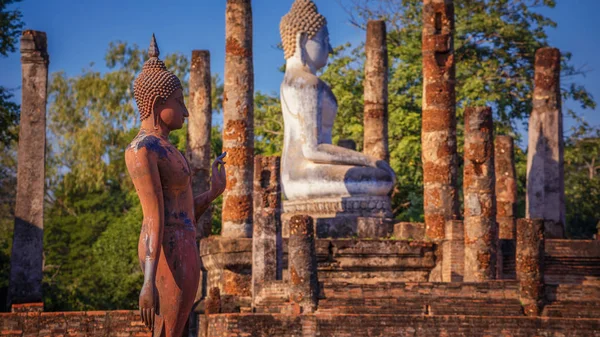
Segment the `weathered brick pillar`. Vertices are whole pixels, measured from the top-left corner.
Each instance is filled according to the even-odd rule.
[[[290,298],[293,303],[300,307],[302,313],[312,313],[317,309],[318,299],[318,287],[317,266],[314,235],[314,227],[313,220],[310,216],[300,215],[292,216],[290,223],[290,234],[288,246],[290,293]]]
[[[265,284],[280,278],[282,268],[280,255],[282,242],[281,233],[281,206],[280,157],[270,157],[256,156],[254,163],[254,210],[253,233],[253,246],[252,285],[253,303],[258,300],[261,290]]]
[[[424,87],[422,109],[422,156],[424,176],[424,212],[427,236],[433,239],[443,239],[445,222],[459,219],[459,209],[457,183],[457,167],[455,73],[453,34],[454,30],[454,6],[452,0],[424,0],[423,15],[424,24],[422,41],[423,63],[423,82]]]
[[[253,106],[254,84],[252,34],[253,30],[251,0],[227,0],[226,11],[226,52],[223,106],[224,110],[223,151],[229,153],[226,158],[227,166],[227,187],[224,194],[222,220],[222,236],[237,238],[252,237],[252,213],[253,159],[254,145]]]
[[[364,153],[380,160],[389,161],[388,136],[388,63],[387,40],[386,26],[385,21],[379,20],[377,21],[369,21],[367,27],[366,53],[364,95]]]
[[[481,282],[494,279],[496,275],[497,229],[496,216],[493,127],[492,110],[488,107],[478,107],[465,109],[464,177],[464,203],[465,255],[464,278],[465,282]]]
[[[193,50],[192,54],[191,67],[189,83],[190,97],[188,106],[190,114],[188,124],[188,142],[187,155],[190,165],[192,173],[192,184],[193,194],[196,196],[206,192],[210,189],[211,151],[211,136],[212,118],[210,52],[206,50]],[[198,239],[211,235],[211,216],[212,211],[210,207],[203,215],[201,215],[197,224],[197,235]]]
[[[527,169],[527,181],[526,218],[541,218],[555,222],[546,228],[546,236],[553,238],[564,238],[565,225],[564,166],[563,120],[561,106],[560,75],[560,50],[553,48],[541,48],[536,52],[535,65],[535,81],[533,103],[533,109],[529,121],[529,142]]]
[[[517,186],[515,165],[514,156],[514,141],[512,137],[501,135],[495,138],[495,168],[496,184],[495,188],[496,194],[496,208],[497,214],[496,218],[499,228],[499,239],[514,240],[516,237],[516,225],[515,220],[517,197]]]
[[[543,219],[517,219],[516,271],[517,278],[520,284],[520,298],[525,310],[526,316],[538,316],[541,312],[543,306],[544,286],[544,253],[545,249],[544,236],[544,223]]]
[[[9,293],[9,303],[14,304],[42,302],[43,250],[43,231],[45,184],[46,114],[48,72],[49,58],[47,51],[47,38],[44,32],[28,30],[23,32],[21,39],[22,87],[22,94],[18,154],[17,190],[15,210],[15,221],[11,262]]]
[[[516,222],[517,186],[514,156],[514,141],[512,137],[501,135],[495,137],[495,168],[496,184],[495,188],[496,192],[496,220],[498,224],[499,241],[497,258],[499,278],[509,277],[508,272],[514,267],[516,231]]]
[[[465,247],[464,236],[464,221],[454,220],[446,222],[445,231],[445,240],[443,244],[442,276],[442,282],[462,282],[464,275],[464,251]]]

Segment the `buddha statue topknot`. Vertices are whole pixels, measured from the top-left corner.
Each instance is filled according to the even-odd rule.
[[[326,66],[331,49],[326,19],[319,13],[316,5],[310,0],[295,0],[290,11],[281,21],[280,30],[286,61],[286,70],[281,89],[281,101],[284,120],[284,146],[282,156],[282,184],[286,200],[284,204],[284,234],[286,218],[294,213],[308,212],[317,219],[317,235],[321,237],[358,235],[363,236],[383,236],[388,229],[386,220],[391,216],[389,194],[395,182],[395,174],[388,164],[356,151],[332,145],[332,130],[338,107],[337,101],[329,86],[317,77],[316,72]]]
[[[196,222],[213,200],[223,193],[226,183],[226,175],[221,155],[213,164],[210,190],[198,196],[192,196],[191,171],[185,157],[168,140],[169,132],[182,128],[188,113],[185,104],[180,80],[166,69],[165,65],[159,58],[159,50],[153,35],[148,59],[134,83],[134,95],[140,114],[141,124],[140,131],[125,151],[126,165],[142,206],[143,218],[138,246],[138,257],[145,278],[139,297],[139,303],[141,318],[145,325],[152,330],[154,336],[181,337],[194,302],[200,275],[200,261],[196,238]]]

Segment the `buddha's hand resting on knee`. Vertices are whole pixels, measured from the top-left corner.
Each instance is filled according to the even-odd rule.
[[[395,172],[387,162],[383,160],[377,160],[375,166],[376,167],[385,171],[389,174],[392,179],[394,185],[395,185],[397,181]]]
[[[154,324],[154,317],[156,305],[155,296],[156,298],[156,293],[154,285],[149,282],[145,282],[140,293],[139,300],[139,304],[141,319],[144,324],[150,329],[152,329]]]

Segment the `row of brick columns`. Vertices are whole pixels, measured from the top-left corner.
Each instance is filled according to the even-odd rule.
[[[499,265],[498,240],[513,242],[519,235],[515,222],[516,186],[512,139],[498,136],[494,147],[490,108],[467,109],[465,124],[465,220],[460,222],[457,181],[456,103],[453,35],[454,27],[454,6],[452,0],[424,0],[423,17],[423,74],[424,80],[422,143],[423,150],[425,222],[427,235],[433,239],[446,241],[455,248],[463,242],[464,269],[453,278],[463,276],[465,280],[480,281],[494,278],[497,272],[494,265]],[[261,255],[272,248],[270,216],[277,216],[281,209],[273,209],[270,199],[253,200],[255,170],[253,156],[253,101],[254,89],[251,0],[228,0],[226,10],[226,46],[223,131],[224,151],[228,152],[228,185],[224,195],[222,236],[232,238],[250,238],[255,231],[257,247],[267,247]],[[24,31],[21,42],[23,76],[15,231],[11,263],[10,296],[12,303],[29,303],[41,301],[45,136],[45,117],[47,94],[48,60],[46,36],[44,32]],[[531,116],[529,139],[527,216],[545,218],[548,236],[561,238],[564,234],[564,191],[562,165],[562,122],[559,81],[560,67],[560,51],[545,47],[536,54],[536,70],[533,112]],[[387,71],[388,67],[385,22],[373,20],[367,27],[365,95],[365,152],[388,161],[387,126],[388,114]],[[196,194],[208,188],[210,167],[211,93],[210,54],[206,51],[193,51],[190,81],[190,124],[188,155],[194,174],[193,188]],[[210,235],[210,212],[206,213],[198,225],[199,237]],[[270,180],[277,165],[272,159],[261,159],[260,182],[265,167],[269,168]],[[277,189],[271,185],[264,188],[259,184],[258,190],[272,197]],[[267,213],[263,218],[255,219],[254,206]],[[269,222],[253,230],[253,221]],[[272,278],[270,269],[258,276]],[[281,228],[275,220],[275,233]],[[494,151],[498,159],[494,165]]]

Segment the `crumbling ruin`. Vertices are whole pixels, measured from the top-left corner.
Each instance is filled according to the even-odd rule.
[[[453,46],[454,5],[452,0],[424,0],[423,53],[424,57],[423,158],[425,178],[425,224],[399,223],[386,228],[387,236],[319,235],[318,219],[327,205],[310,208],[300,205],[286,218],[282,199],[281,160],[273,157],[260,157],[250,160],[252,120],[250,91],[253,87],[250,31],[239,32],[239,36],[227,35],[228,61],[242,67],[228,74],[226,119],[224,134],[231,156],[231,186],[224,210],[223,235],[204,237],[199,244],[204,270],[203,294],[197,307],[199,336],[600,336],[600,241],[564,239],[560,189],[549,186],[545,171],[542,179],[528,179],[528,194],[551,189],[555,217],[546,217],[545,213],[534,213],[533,208],[547,204],[530,202],[528,219],[516,219],[515,208],[517,197],[513,139],[493,133],[492,109],[483,107],[468,108],[465,116],[464,216],[459,215]],[[143,335],[143,327],[130,323],[138,320],[135,312],[73,313],[22,313],[36,306],[13,305],[13,314],[0,314],[1,331],[12,331],[8,335],[46,335],[84,330],[86,335]],[[556,95],[559,52],[554,49],[542,49],[537,56],[534,122],[531,127],[545,123],[544,118],[554,120],[553,130],[561,130],[560,96]],[[386,61],[377,57],[377,64],[368,69],[366,81],[379,84],[364,94],[375,96],[366,111],[374,111],[372,123],[367,129],[373,135],[385,135],[385,76],[377,72]],[[562,156],[560,134],[541,126],[544,136],[534,130],[537,138],[554,137],[556,141],[543,141],[542,162],[552,161],[552,173],[561,178]],[[252,20],[249,0],[228,0],[228,26],[249,29]],[[380,21],[368,24],[371,38],[367,48],[384,41],[385,27]],[[359,202],[350,207],[368,210],[379,205]],[[551,105],[552,117],[541,111],[544,102]],[[385,148],[385,139],[377,139],[372,149]],[[535,157],[528,171],[535,170]],[[297,0],[310,6],[309,0]],[[365,136],[365,150],[370,151]]]

